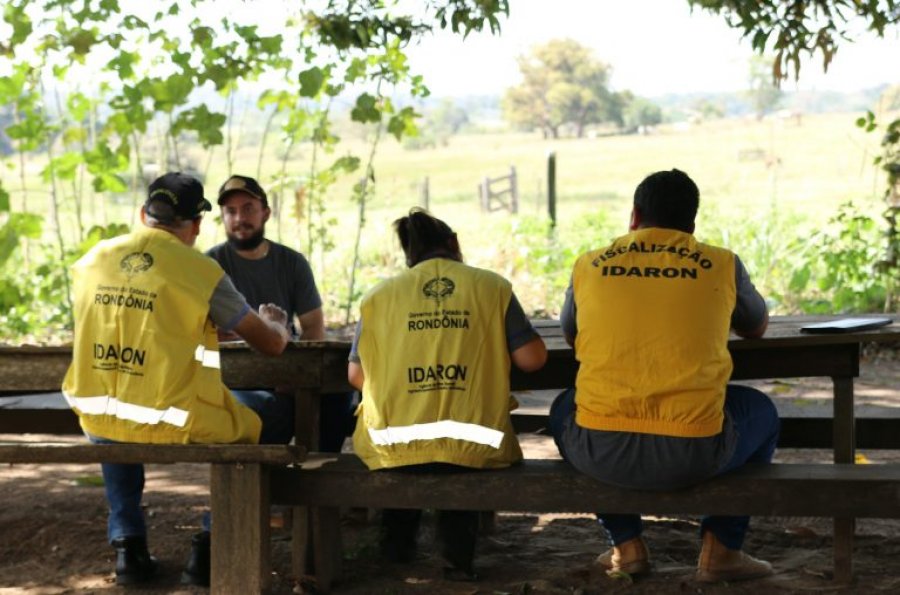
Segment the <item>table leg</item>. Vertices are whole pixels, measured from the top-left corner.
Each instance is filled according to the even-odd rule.
[[[319,422],[320,394],[316,391],[305,389],[296,389],[295,394],[295,442],[299,445],[306,447],[308,451],[317,451],[319,438]],[[294,507],[292,511],[292,573],[298,579],[312,572],[312,535],[311,510],[306,507]]]
[[[301,577],[313,571],[318,580],[317,588],[322,592],[328,591],[334,578],[340,571],[341,553],[341,543],[339,531],[339,509],[321,508],[294,507],[292,513],[292,571],[295,577]],[[319,447],[319,437],[321,394],[317,391],[298,389],[295,394],[295,434],[296,442],[304,446],[310,451],[317,451]]]
[[[834,451],[834,462],[840,464],[855,464],[855,420],[853,378],[841,377],[833,377],[834,393],[833,431]],[[855,519],[851,517],[836,517],[834,521],[834,581],[845,585],[852,581],[852,564],[853,542],[855,531]]]
[[[296,389],[295,394],[295,442],[305,447],[309,452],[318,451],[319,441],[319,434],[320,404],[321,396],[318,391],[306,389]]]

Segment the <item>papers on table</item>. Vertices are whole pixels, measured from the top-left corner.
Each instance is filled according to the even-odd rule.
[[[814,333],[840,333],[871,329],[887,325],[891,323],[892,319],[888,317],[868,317],[864,318],[846,318],[838,319],[826,322],[808,324],[801,327],[801,332]]]

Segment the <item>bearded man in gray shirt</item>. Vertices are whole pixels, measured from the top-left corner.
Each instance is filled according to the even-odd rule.
[[[260,304],[274,303],[287,312],[289,328],[294,339],[305,340],[323,340],[325,336],[322,303],[310,265],[302,254],[265,237],[265,225],[271,215],[266,192],[253,177],[232,174],[219,189],[218,200],[225,229],[227,241],[212,248],[206,253],[220,264],[252,307],[258,308]],[[320,451],[339,451],[344,439],[352,430],[351,392],[323,396],[321,407]],[[232,391],[237,399],[249,406],[264,408],[268,405],[281,407],[287,403],[293,408],[293,397],[290,389],[285,387],[273,391]],[[284,420],[293,427],[293,415]],[[237,338],[222,333],[220,339]],[[278,435],[284,435],[284,427]]]

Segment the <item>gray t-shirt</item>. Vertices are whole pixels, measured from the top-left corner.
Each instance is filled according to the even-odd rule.
[[[225,273],[220,280],[209,299],[210,308],[208,316],[220,331],[230,332],[251,309],[245,298],[234,286],[229,276]]]
[[[269,240],[269,250],[266,256],[257,260],[246,259],[240,256],[229,243],[225,242],[210,249],[207,254],[218,262],[230,277],[237,288],[246,298],[248,303],[257,311],[261,304],[273,303],[286,311],[292,335],[298,334],[294,324],[296,316],[300,316],[321,307],[322,303],[310,265],[303,255],[287,247]]]
[[[687,438],[630,432],[607,431],[584,428],[576,424],[574,414],[566,420],[562,438],[569,461],[581,471],[603,482],[633,489],[677,489],[711,477],[731,459],[737,442],[737,436],[726,410],[722,433],[702,438]],[[745,268],[735,254],[736,304],[731,317],[731,327],[740,331],[751,331],[761,327],[767,313],[765,301],[753,285]],[[560,317],[563,333],[573,339],[577,334],[576,313],[571,278]]]

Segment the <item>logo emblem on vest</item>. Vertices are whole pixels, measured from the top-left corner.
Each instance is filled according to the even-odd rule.
[[[135,275],[146,271],[151,268],[154,262],[153,258],[149,253],[143,252],[134,252],[125,256],[120,262],[120,269],[128,276],[129,280]]]
[[[436,277],[426,282],[422,289],[424,295],[428,298],[433,299],[438,302],[452,295],[455,289],[455,283],[450,279],[446,277]]]

